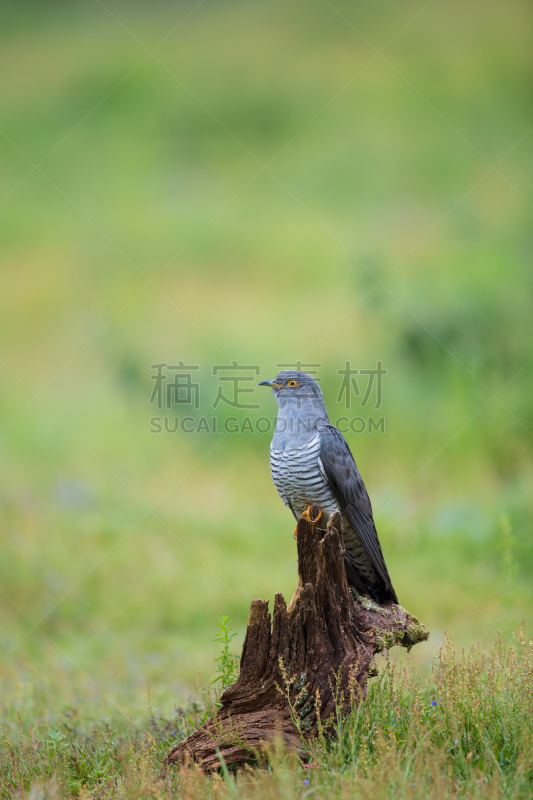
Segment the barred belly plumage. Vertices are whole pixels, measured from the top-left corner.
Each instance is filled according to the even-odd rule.
[[[270,456],[271,472],[274,484],[282,500],[298,517],[311,505],[316,504],[321,508],[324,515],[321,524],[325,526],[328,518],[340,508],[321,468],[320,455],[320,442],[318,434],[308,444],[298,448],[279,450],[271,447]],[[373,580],[375,578],[373,566],[358,536],[351,528],[343,513],[343,524],[344,542],[347,554],[358,571]]]
[[[309,505],[316,504],[329,516],[338,509],[336,500],[320,468],[319,456],[320,442],[317,434],[308,444],[302,447],[282,450],[271,449],[270,456],[271,472],[274,484],[284,503],[292,508],[298,517]]]

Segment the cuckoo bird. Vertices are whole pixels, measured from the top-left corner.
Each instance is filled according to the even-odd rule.
[[[313,521],[319,521],[325,527],[329,518],[338,510],[342,515],[345,552],[344,560],[348,582],[361,593],[368,595],[378,603],[398,602],[384,559],[374,523],[371,502],[349,447],[341,432],[330,423],[320,387],[314,378],[305,372],[284,369],[274,379],[260,382],[271,388],[279,406],[279,412],[270,450],[270,463],[273,482],[282,500],[296,518],[303,515],[308,517],[312,505],[318,506],[320,511]]]

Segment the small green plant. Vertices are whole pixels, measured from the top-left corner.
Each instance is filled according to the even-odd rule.
[[[58,756],[66,750],[68,749],[69,745],[65,742],[66,736],[59,731],[56,727],[53,726],[48,729],[47,735],[46,744],[50,753],[56,756]]]
[[[217,670],[218,674],[211,683],[214,684],[220,681],[224,689],[233,684],[236,680],[238,676],[236,671],[237,669],[236,660],[240,656],[230,653],[229,645],[237,633],[231,632],[230,621],[227,616],[221,616],[217,623],[219,631],[215,637],[214,641],[223,645],[222,654],[214,660],[218,665]]]

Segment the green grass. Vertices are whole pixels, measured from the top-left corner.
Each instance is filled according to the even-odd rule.
[[[70,797],[97,798],[173,797],[188,798],[344,797],[413,798],[530,798],[533,791],[533,748],[531,742],[533,647],[520,629],[511,647],[498,637],[489,656],[478,646],[457,656],[452,638],[446,637],[436,654],[430,675],[424,680],[413,673],[408,662],[401,670],[392,662],[384,659],[379,677],[371,682],[366,701],[358,707],[353,697],[353,710],[345,717],[332,717],[317,739],[308,744],[304,762],[273,743],[266,763],[253,762],[234,776],[222,763],[221,774],[204,777],[196,767],[166,767],[162,760],[172,745],[191,732],[215,709],[213,695],[206,691],[186,708],[177,708],[170,718],[161,717],[150,708],[151,716],[139,727],[125,724],[92,726],[75,705],[56,717],[35,717],[39,703],[19,709],[13,701],[4,727],[0,790],[3,797],[54,798]]]

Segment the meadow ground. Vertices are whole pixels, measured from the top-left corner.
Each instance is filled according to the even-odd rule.
[[[73,705],[55,719],[44,713],[43,686],[32,685],[33,698],[21,697],[9,703],[20,723],[2,726],[4,754],[0,779],[1,796],[50,800],[69,797],[94,798],[250,798],[476,798],[530,798],[533,794],[533,744],[531,738],[533,663],[533,640],[528,643],[521,629],[510,646],[498,637],[489,657],[478,647],[457,656],[452,638],[446,636],[437,653],[430,674],[424,682],[412,672],[408,663],[401,671],[391,660],[382,665],[381,674],[372,681],[366,700],[358,708],[353,695],[353,711],[347,716],[333,716],[316,741],[302,742],[307,754],[302,759],[273,743],[268,753],[258,761],[251,752],[249,765],[232,774],[222,760],[220,772],[205,777],[197,766],[166,767],[163,760],[173,743],[192,732],[215,709],[216,695],[205,689],[188,707],[177,707],[168,720],[153,714],[141,729],[124,723],[89,726],[81,705]]]
[[[369,491],[385,556],[400,601],[432,631],[430,641],[413,649],[411,665],[424,685],[445,630],[453,630],[459,650],[477,645],[488,654],[498,630],[509,641],[524,619],[529,640],[533,608],[532,459],[533,286],[529,259],[531,209],[530,6],[524,1],[328,2],[121,3],[5,0],[0,11],[1,192],[0,395],[0,715],[35,783],[75,781],[65,765],[74,745],[108,764],[106,775],[129,774],[138,788],[159,774],[157,735],[142,756],[150,712],[170,721],[175,705],[192,703],[197,679],[208,685],[214,673],[216,619],[229,614],[240,651],[250,600],[292,594],[296,580],[293,522],[272,487],[268,462],[269,432],[258,432],[258,421],[275,417],[271,395],[258,388],[240,398],[251,410],[216,400],[220,389],[233,399],[217,368],[237,363],[236,377],[272,378],[279,363],[317,364],[330,416],[356,422],[346,435]],[[481,763],[469,740],[460,741],[466,773],[445,772],[454,760],[440,734],[419,736],[433,721],[413,715],[405,737],[416,736],[415,758],[433,765],[452,794],[458,779],[474,793],[484,773],[493,792],[526,792],[529,744],[517,721],[517,759],[490,739]],[[198,407],[173,394],[163,410],[150,403],[158,364],[182,362],[199,386]],[[377,787],[379,769],[410,775],[404,738],[396,736],[383,759],[364,761],[369,794]],[[347,363],[359,370],[386,368],[381,395],[364,398],[370,377],[359,374],[346,395],[339,372]],[[159,431],[151,419],[191,416],[194,433]],[[508,721],[523,719],[515,703],[494,690],[495,714]],[[343,781],[338,752],[323,756],[322,781]],[[4,787],[18,773],[9,748],[3,750]],[[303,793],[300,769],[289,765],[278,773]],[[346,774],[362,763],[352,747]],[[16,744],[20,712],[24,744]]]

